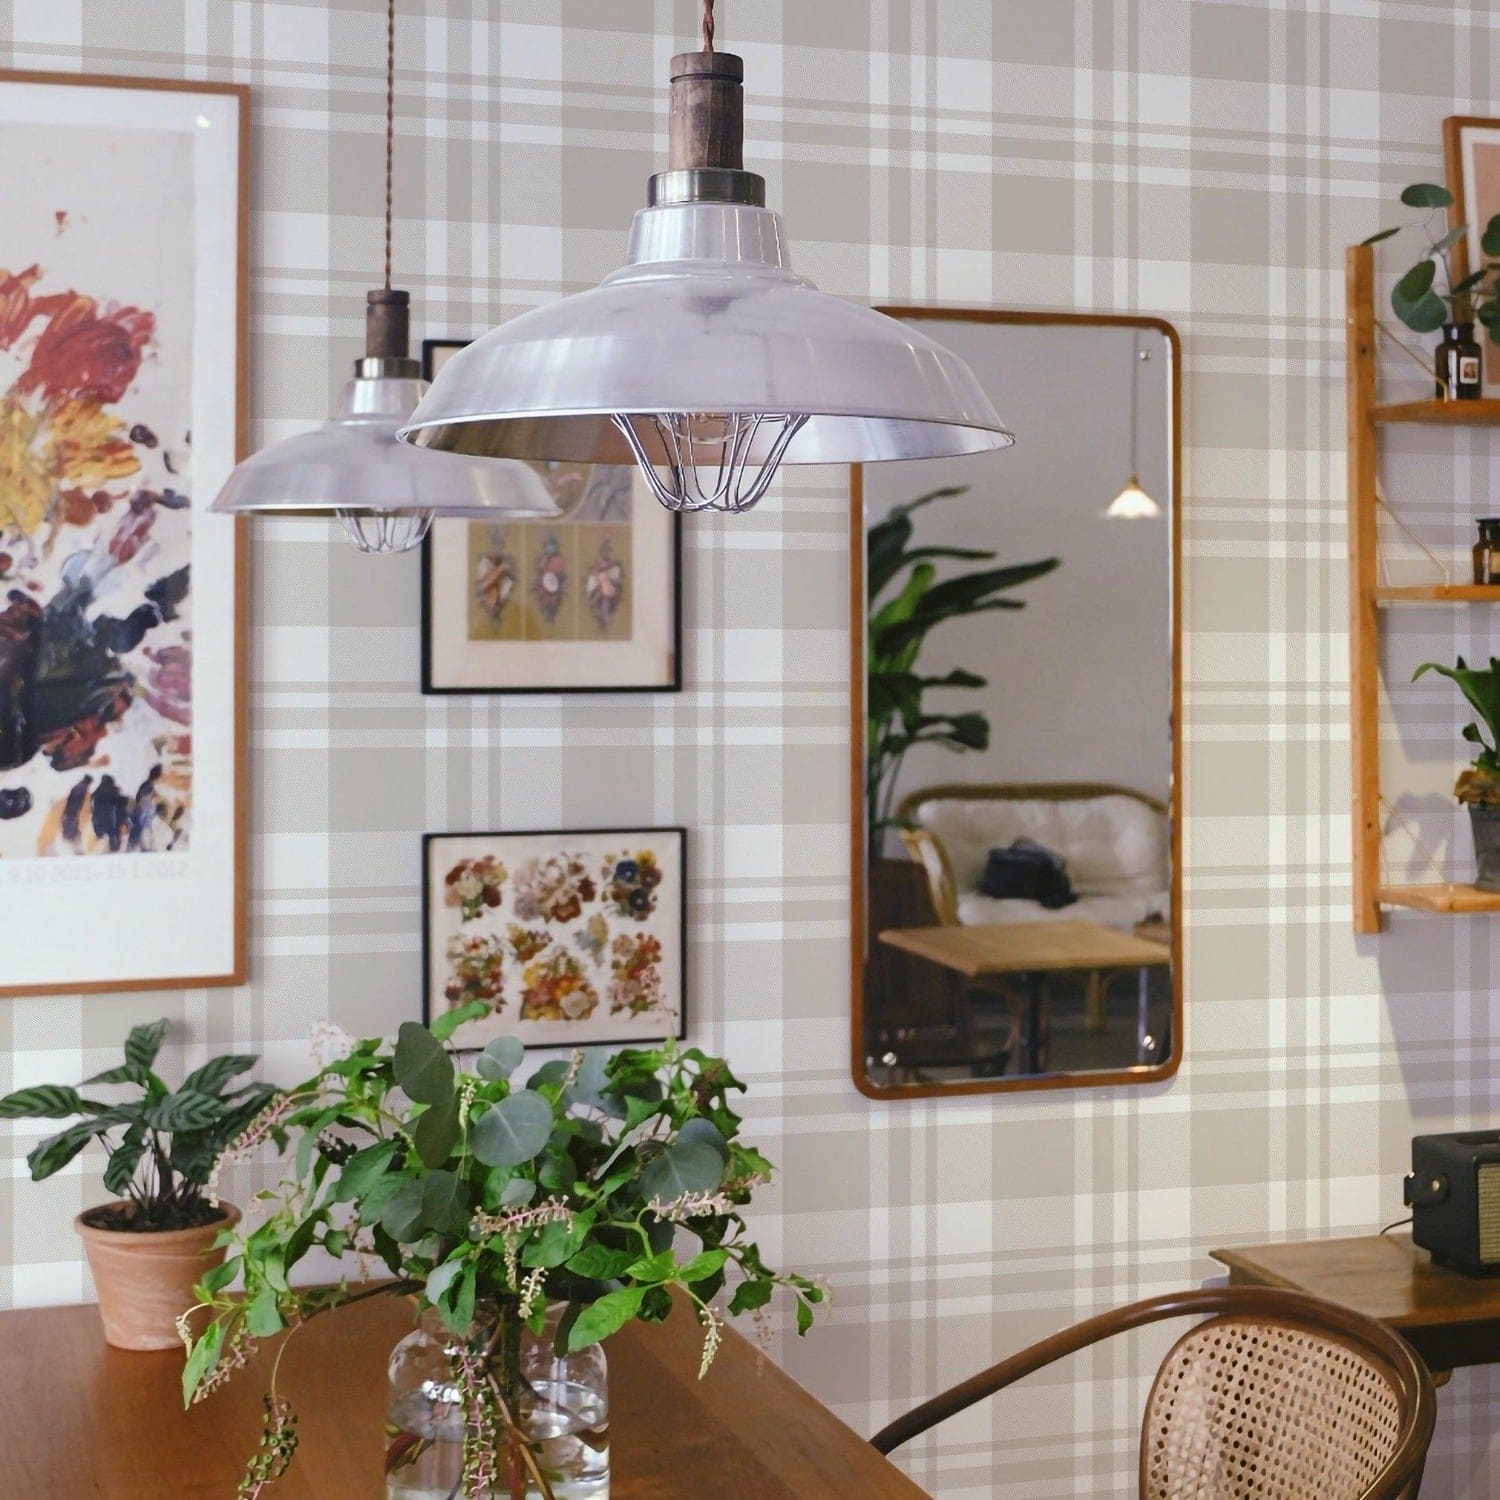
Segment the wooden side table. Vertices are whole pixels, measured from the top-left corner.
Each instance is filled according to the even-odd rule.
[[[881,942],[954,970],[971,979],[1009,974],[1024,975],[1028,982],[1028,1016],[1025,1066],[1032,1075],[1046,1070],[1043,1031],[1044,984],[1047,973],[1125,968],[1138,969],[1137,1046],[1143,1061],[1148,1031],[1149,970],[1171,964],[1170,947],[1094,923],[1075,921],[1040,921],[1015,923],[889,929],[878,934]]]
[[[1282,1287],[1305,1292],[1368,1315],[1395,1329],[1416,1349],[1435,1376],[1445,1377],[1454,1368],[1500,1362],[1500,1279],[1470,1276],[1433,1264],[1427,1252],[1415,1246],[1409,1235],[1373,1235],[1212,1250],[1211,1256],[1228,1268],[1230,1284]]]

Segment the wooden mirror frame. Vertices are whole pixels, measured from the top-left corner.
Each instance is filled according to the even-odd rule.
[[[942,320],[1007,325],[1099,326],[1151,330],[1164,336],[1170,352],[1169,419],[1169,586],[1171,781],[1169,812],[1173,1050],[1163,1063],[1079,1072],[1059,1072],[999,1079],[896,1086],[879,1086],[866,1074],[864,1044],[864,963],[867,935],[865,800],[864,796],[866,631],[865,572],[866,535],[862,464],[850,466],[850,630],[851,774],[850,778],[851,894],[851,1069],[855,1086],[868,1098],[887,1101],[1066,1088],[1086,1088],[1164,1082],[1176,1075],[1185,1049],[1182,888],[1182,819],[1181,467],[1182,447],[1181,344],[1174,326],[1162,319],[1146,316],[1018,311],[936,306],[885,306],[878,311],[904,321]]]

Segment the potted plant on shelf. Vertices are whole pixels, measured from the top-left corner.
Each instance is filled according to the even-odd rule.
[[[46,1084],[23,1088],[0,1099],[0,1119],[78,1120],[35,1145],[27,1159],[34,1182],[52,1176],[95,1140],[106,1150],[104,1184],[116,1200],[82,1212],[76,1220],[96,1287],[107,1342],[132,1350],[167,1349],[178,1344],[176,1319],[194,1300],[194,1284],[224,1256],[213,1242],[240,1217],[235,1207],[217,1204],[208,1190],[213,1166],[227,1144],[242,1134],[276,1091],[263,1083],[231,1084],[259,1061],[252,1055],[217,1056],[189,1075],[175,1092],[152,1069],[170,1024],[164,1019],[132,1028],[125,1042],[123,1063],[87,1079],[77,1088]],[[114,1103],[84,1096],[80,1088],[125,1084],[131,1093]]]
[[[1500,213],[1489,219],[1479,244],[1487,263],[1454,281],[1451,254],[1469,230],[1466,224],[1453,225],[1440,235],[1434,232],[1436,216],[1453,205],[1453,196],[1446,187],[1431,183],[1414,183],[1403,189],[1399,200],[1406,206],[1427,211],[1422,219],[1379,231],[1361,243],[1372,246],[1408,229],[1417,229],[1428,243],[1420,258],[1396,281],[1391,297],[1392,312],[1410,329],[1421,334],[1443,329],[1443,337],[1435,352],[1436,392],[1440,399],[1476,399],[1482,393],[1481,347],[1472,337],[1476,318],[1484,325],[1492,342],[1500,343],[1500,287],[1492,276],[1500,265],[1493,257],[1500,257]]]
[[[597,1049],[545,1063],[521,1083],[522,1047],[512,1037],[494,1040],[461,1072],[443,1045],[459,1025],[486,1012],[475,1003],[447,1012],[429,1027],[403,1023],[394,1046],[366,1039],[287,1095],[225,1157],[242,1160],[270,1136],[288,1160],[283,1184],[262,1194],[271,1211],[251,1232],[228,1230],[219,1238],[230,1254],[199,1286],[201,1325],[183,1319],[185,1401],[200,1400],[245,1362],[256,1341],[355,1300],[380,1294],[410,1297],[420,1321],[391,1356],[387,1461],[391,1494],[568,1497],[608,1493],[607,1398],[601,1341],[633,1319],[663,1321],[678,1304],[702,1323],[704,1374],[722,1336],[718,1300],[734,1274],[729,1313],[758,1312],[780,1286],[795,1295],[798,1330],[805,1333],[823,1293],[803,1276],[771,1271],[746,1233],[741,1211],[772,1170],[765,1158],[739,1139],[740,1119],[727,1100],[741,1085],[723,1061],[674,1044],[609,1054]],[[295,1418],[272,1372],[262,1443],[252,1458],[241,1493],[256,1496],[285,1470],[296,1448]],[[288,1275],[314,1249],[379,1259],[390,1279],[294,1289]],[[243,1296],[226,1289],[243,1274]]]
[[[1491,658],[1489,668],[1471,669],[1460,656],[1452,669],[1430,661],[1419,665],[1413,675],[1414,681],[1428,671],[1435,671],[1453,680],[1484,723],[1468,723],[1461,732],[1465,740],[1480,747],[1471,765],[1461,772],[1453,790],[1458,801],[1468,807],[1473,833],[1477,864],[1476,889],[1500,893],[1500,749],[1500,659]]]

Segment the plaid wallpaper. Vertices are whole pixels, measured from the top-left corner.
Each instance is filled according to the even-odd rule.
[[[1500,22],[1483,0],[1100,0],[1072,5],[1021,0],[728,0],[719,33],[748,63],[747,153],[787,216],[799,269],[847,297],[1160,313],[1184,335],[1186,383],[1187,1062],[1172,1086],[890,1106],[861,1099],[847,1078],[846,554],[843,476],[803,472],[749,518],[687,523],[686,685],[680,697],[424,700],[419,696],[416,563],[364,560],[307,521],[262,530],[255,543],[253,979],[243,990],[0,1003],[0,1087],[102,1067],[129,1022],[168,1012],[182,1061],[226,1045],[263,1049],[280,1077],[298,1072],[315,1018],[381,1031],[418,1012],[418,835],[426,829],[681,822],[692,827],[691,947],[693,1039],[728,1053],[753,1086],[749,1114],[784,1173],[755,1220],[770,1255],[828,1276],[838,1297],[827,1324],[777,1357],[862,1431],[1032,1338],[1111,1304],[1204,1278],[1214,1244],[1369,1229],[1397,1216],[1409,1134],[1496,1119],[1494,926],[1403,915],[1379,941],[1350,934],[1343,499],[1342,247],[1386,221],[1396,186],[1440,174],[1439,121],[1448,112],[1487,113],[1500,60]],[[664,147],[663,64],[694,36],[691,0],[401,0],[396,265],[423,334],[463,336],[594,281],[621,260],[625,226]],[[379,280],[382,0],[12,0],[0,9],[0,55],[9,66],[235,80],[255,88],[252,405],[257,446],[321,418],[360,341],[364,289]],[[1012,1499],[1133,1493],[1137,1413],[1161,1342],[1142,1339],[1078,1360],[953,1422],[903,1460],[935,1495]],[[37,1188],[24,1180],[28,1131],[12,1133],[0,1189],[0,1303],[72,1300],[87,1292],[69,1218],[101,1188],[76,1170]],[[1475,1498],[1500,1491],[1491,1448],[1500,1388],[1482,1371],[1445,1388],[1428,1492]],[[1447,447],[1412,445],[1409,472],[1440,516],[1454,475]],[[1460,503],[1483,504],[1488,437],[1463,438]],[[1422,721],[1431,755],[1449,756],[1450,704],[1430,695]]]

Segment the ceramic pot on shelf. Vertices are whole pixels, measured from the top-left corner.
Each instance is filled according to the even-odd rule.
[[[1469,803],[1468,808],[1473,834],[1477,871],[1474,885],[1481,891],[1500,893],[1500,805],[1481,803]]]
[[[176,1230],[132,1231],[106,1227],[89,1221],[112,1210],[129,1209],[124,1200],[92,1208],[77,1216],[73,1224],[82,1241],[96,1289],[106,1341],[113,1347],[136,1351],[181,1348],[175,1320],[195,1303],[193,1288],[210,1269],[224,1262],[225,1248],[213,1248],[218,1234],[239,1222],[240,1212],[231,1205],[222,1205],[220,1216],[205,1224]]]

